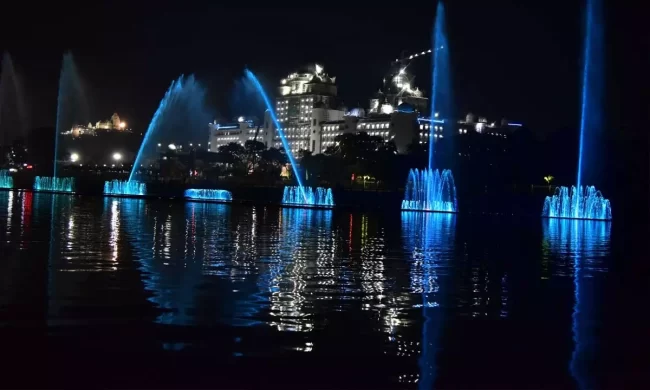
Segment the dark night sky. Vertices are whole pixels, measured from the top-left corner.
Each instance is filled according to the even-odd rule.
[[[54,124],[57,81],[63,50],[71,50],[86,84],[95,120],[109,117],[114,110],[136,127],[145,127],[171,81],[183,73],[193,73],[208,87],[211,105],[220,115],[228,117],[236,114],[229,103],[235,81],[241,77],[244,66],[248,66],[268,82],[267,89],[274,89],[279,79],[302,66],[316,61],[324,65],[327,72],[338,77],[339,93],[348,106],[367,105],[367,99],[377,88],[390,62],[403,51],[412,52],[428,49],[436,2],[377,2],[358,4],[350,3],[302,2],[304,9],[277,5],[254,9],[226,7],[191,1],[123,2],[95,2],[24,4],[9,17],[5,14],[0,36],[0,49],[9,50],[24,81],[34,126]],[[539,133],[577,125],[578,120],[581,41],[581,1],[475,1],[455,0],[446,2],[448,34],[451,49],[455,102],[458,113],[470,111],[495,120],[503,117],[524,122]],[[608,103],[613,123],[621,123],[623,90],[635,82],[623,69],[625,61],[648,57],[638,52],[627,54],[632,45],[626,35],[640,34],[642,26],[622,22],[631,11],[608,8]],[[429,89],[428,60],[417,75],[416,86]]]

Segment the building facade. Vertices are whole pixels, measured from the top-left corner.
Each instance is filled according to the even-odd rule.
[[[217,152],[219,147],[233,142],[238,143],[243,146],[247,140],[255,140],[263,142],[264,136],[262,133],[261,126],[255,124],[253,120],[242,117],[239,117],[237,122],[231,123],[220,124],[215,121],[207,126],[209,127],[208,151]]]
[[[304,72],[291,74],[281,81],[275,107],[275,115],[284,134],[290,150],[295,155],[300,150],[308,150],[313,152],[320,149],[321,138],[320,133],[322,123],[326,122],[343,120],[345,113],[345,109],[339,106],[337,95],[336,78],[328,75],[321,66],[317,65]],[[267,111],[264,122],[264,137],[267,147],[274,147],[278,148],[283,146],[278,130]]]

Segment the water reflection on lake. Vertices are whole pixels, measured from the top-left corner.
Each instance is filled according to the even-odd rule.
[[[613,297],[629,303],[640,298],[608,280],[628,275],[616,262],[635,261],[619,257],[612,223],[583,221],[496,219],[447,214],[390,211],[380,214],[289,208],[85,197],[0,191],[0,240],[3,255],[0,261],[0,323],[15,333],[6,333],[8,349],[22,352],[27,339],[32,350],[63,357],[46,363],[63,385],[74,383],[73,371],[96,373],[105,385],[133,384],[200,385],[209,387],[271,385],[422,388],[443,387],[521,387],[540,386],[593,388],[626,375],[634,380],[637,371],[607,370],[615,361],[620,323],[610,320]],[[110,378],[101,377],[103,364],[91,364],[92,360],[116,366]],[[27,329],[47,329],[40,339]],[[630,355],[631,368],[642,365]]]

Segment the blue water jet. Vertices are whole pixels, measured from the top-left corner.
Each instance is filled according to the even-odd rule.
[[[411,169],[408,177],[404,199],[402,203],[402,210],[412,210],[442,212],[457,212],[457,207],[456,190],[453,175],[450,170],[443,170],[443,171],[427,169],[421,170],[415,169]]]
[[[441,117],[451,118],[453,114],[451,108],[452,99],[451,92],[451,78],[449,52],[449,48],[446,34],[444,6],[440,0],[437,6],[432,39],[432,78],[431,101],[431,119],[436,118],[436,113]],[[428,155],[429,153],[428,169],[433,169],[434,165],[434,155],[435,141],[434,126],[430,126],[429,143]]]
[[[115,180],[110,181],[106,181],[104,187],[104,194],[106,195],[139,196],[145,196],[147,191],[146,184],[135,180],[131,181]]]
[[[287,186],[284,188],[282,204],[287,205],[292,205],[310,207],[320,207],[331,208],[334,206],[334,202],[332,192],[330,188],[317,187],[314,189],[311,187]]]
[[[159,143],[166,151],[167,145],[174,144],[193,143],[205,138],[205,127],[211,119],[211,115],[204,107],[205,90],[192,74],[186,77],[182,75],[170,85],[159,105],[148,127],[138,152],[131,172],[129,176],[129,181],[134,180],[140,168],[144,166],[144,160],[156,158],[160,151],[157,147]]]
[[[64,54],[62,64],[59,81],[59,87],[57,101],[57,114],[55,134],[55,142],[53,176],[58,177],[58,169],[59,139],[61,132],[68,130],[74,125],[78,123],[88,123],[89,119],[89,112],[88,105],[80,75],[74,61],[72,54],[68,52]]]
[[[431,124],[430,128],[428,154],[428,166],[423,170],[412,169],[409,173],[402,205],[402,210],[411,210],[445,212],[457,212],[456,190],[451,170],[440,170],[434,169],[435,161],[435,142],[436,138],[435,127]],[[445,19],[445,11],[442,2],[438,2],[432,37],[432,79],[430,120],[444,122],[443,117],[452,118],[451,71],[449,53],[449,47],[446,34]]]
[[[297,164],[292,154],[291,149],[287,141],[283,130],[278,121],[269,98],[258,79],[250,70],[246,69],[245,72],[247,79],[253,84],[260,95],[263,99],[266,107],[277,130],[284,148],[289,160],[300,191],[304,199],[305,203],[309,204],[303,185],[302,180],[297,168]]]
[[[13,179],[10,175],[8,170],[0,170],[0,188],[3,189],[12,189],[13,187]]]
[[[612,220],[612,215],[611,206],[609,201],[603,197],[600,191],[596,190],[594,186],[578,187],[572,186],[571,189],[563,186],[557,188],[554,195],[546,197],[543,208],[542,217],[606,220]]]
[[[582,78],[581,109],[578,162],[577,173],[577,186],[583,185],[584,176],[588,176],[586,182],[592,182],[594,173],[588,170],[596,163],[587,153],[596,153],[599,135],[602,131],[603,120],[602,116],[603,108],[604,60],[604,50],[602,5],[601,0],[587,0],[584,24],[584,44]]]
[[[219,201],[220,202],[228,202],[232,201],[232,195],[230,191],[217,189],[187,189],[184,193],[184,197],[191,200]]]
[[[74,178],[68,177],[63,178],[57,177],[45,177],[37,176],[35,179],[33,189],[36,191],[59,192],[70,193],[74,192],[74,185],[75,181]]]
[[[23,86],[14,66],[13,61],[8,52],[4,52],[2,59],[2,67],[0,71],[0,145],[9,146],[16,140],[20,139],[24,140],[27,136],[28,122]]]

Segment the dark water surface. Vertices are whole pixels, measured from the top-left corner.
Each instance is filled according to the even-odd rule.
[[[4,352],[2,386],[162,387],[479,388],[629,388],[647,386],[650,339],[647,229],[618,223],[440,214],[402,213],[396,210],[370,214],[314,210],[68,196],[22,192],[0,192],[0,341]]]

